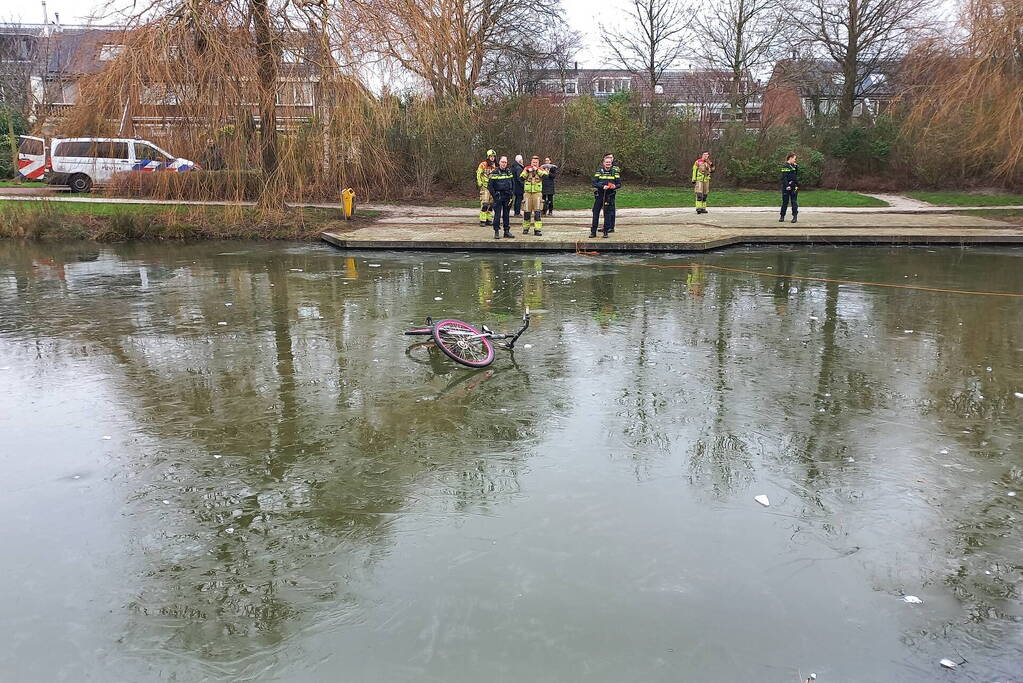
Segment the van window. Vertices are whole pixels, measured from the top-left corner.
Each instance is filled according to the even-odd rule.
[[[142,160],[162,162],[166,163],[172,160],[151,145],[135,142],[136,160]]]
[[[94,156],[94,151],[95,143],[88,141],[68,141],[58,143],[53,155],[60,157],[90,157]]]
[[[19,147],[19,152],[28,155],[44,155],[44,144],[42,140],[35,140],[28,138],[22,138]]]
[[[96,156],[100,158],[113,159],[128,159],[128,142],[102,142],[97,144]]]

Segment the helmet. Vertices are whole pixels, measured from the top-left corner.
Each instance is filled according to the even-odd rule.
[[[488,149],[486,153],[486,156],[496,156],[496,154],[495,150],[491,149]]]

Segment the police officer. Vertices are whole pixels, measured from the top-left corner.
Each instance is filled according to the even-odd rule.
[[[616,212],[615,205],[616,191],[622,185],[620,169],[614,165],[614,157],[611,153],[604,155],[601,167],[594,173],[591,184],[594,188],[594,202],[592,210],[592,218],[590,238],[595,238],[598,227],[601,210],[604,214],[604,227],[601,235],[606,239],[609,233],[614,231]]]
[[[798,167],[795,154],[790,154],[786,157],[786,161],[781,168],[781,184],[782,200],[781,211],[779,222],[784,222],[787,208],[790,202],[792,211],[792,223],[797,223],[798,205],[798,192],[799,188]]]
[[[497,168],[490,174],[488,182],[488,189],[493,199],[494,207],[493,227],[495,239],[501,239],[501,229],[503,223],[503,235],[506,239],[515,237],[510,231],[510,208],[515,195],[515,176],[511,168],[509,168],[507,157],[502,155],[498,162]]]
[[[491,196],[487,187],[489,176],[496,167],[496,155],[495,150],[491,149],[487,151],[487,157],[478,166],[476,173],[477,186],[479,191],[480,207],[480,215],[479,213],[480,226],[484,226],[489,225],[492,219],[493,201]]]

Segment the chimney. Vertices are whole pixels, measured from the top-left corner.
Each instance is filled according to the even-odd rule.
[[[49,33],[49,23],[47,11],[47,5],[46,0],[42,0],[41,5],[42,5],[43,25],[43,35],[48,37]]]
[[[578,61],[575,61],[574,64],[574,71],[578,72]]]
[[[55,18],[55,22],[56,30],[59,34],[62,30],[58,11],[54,13]]]

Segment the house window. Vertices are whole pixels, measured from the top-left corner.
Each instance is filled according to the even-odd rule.
[[[608,95],[620,92],[628,92],[631,88],[631,78],[614,78],[604,77],[594,79],[594,93],[598,95]]]
[[[124,46],[120,44],[105,44],[101,45],[98,57],[99,61],[112,61],[118,57],[123,52]]]
[[[276,104],[280,106],[313,106],[313,88],[314,84],[309,81],[290,81],[281,83],[277,93]]]
[[[282,53],[282,62],[290,64],[295,64],[302,63],[303,59],[301,50],[291,49],[284,49]]]
[[[568,95],[574,95],[578,94],[578,85],[577,80],[546,79],[540,82],[540,91],[547,93],[558,93]]]
[[[78,98],[78,86],[76,82],[56,83],[55,101],[51,104],[66,105],[71,105],[76,103]]]

